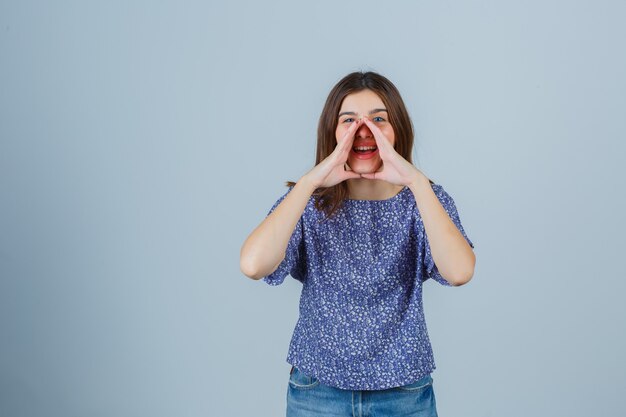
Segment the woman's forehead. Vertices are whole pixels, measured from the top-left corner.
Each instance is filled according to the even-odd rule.
[[[364,90],[347,95],[344,99],[341,106],[340,111],[341,112],[347,111],[359,113],[365,112],[366,113],[372,111],[370,110],[385,108],[383,101],[376,93],[370,90]]]

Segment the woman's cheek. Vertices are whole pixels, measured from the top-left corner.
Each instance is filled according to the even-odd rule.
[[[387,128],[389,129],[384,129],[383,132],[385,136],[392,145],[395,143],[395,137],[394,132],[392,128]]]
[[[341,128],[343,127],[338,127],[336,130],[336,140],[339,142],[344,135],[346,130],[347,129]]]

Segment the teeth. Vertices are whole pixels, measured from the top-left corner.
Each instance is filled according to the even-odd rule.
[[[377,148],[374,146],[359,146],[361,147],[357,147],[353,148],[356,150],[362,150],[360,151],[367,150],[374,150]]]

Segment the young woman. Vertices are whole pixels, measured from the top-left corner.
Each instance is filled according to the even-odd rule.
[[[299,314],[286,361],[292,365],[287,390],[287,416],[437,416],[431,373],[435,368],[422,305],[422,286],[429,277],[444,285],[457,286],[467,283],[473,275],[475,262],[474,246],[463,229],[454,201],[441,185],[434,183],[412,164],[413,130],[408,113],[397,89],[387,78],[372,72],[355,72],[344,77],[331,90],[319,119],[316,165],[296,182],[287,182],[288,190],[277,200],[263,221],[248,237],[241,248],[240,268],[247,277],[264,280],[268,285],[280,285],[288,274],[303,283]]]

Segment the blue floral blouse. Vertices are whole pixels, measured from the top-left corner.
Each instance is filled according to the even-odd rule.
[[[440,274],[432,258],[427,236],[412,192],[406,185],[397,195],[385,200],[346,200],[335,216],[324,221],[326,215],[315,208],[312,195],[288,243],[285,258],[274,272],[262,278],[268,285],[280,285],[288,274],[303,284],[299,305],[299,316],[288,351],[287,362],[326,385],[350,390],[379,390],[409,384],[431,373],[436,368],[423,312],[422,285],[429,277],[444,285],[450,285]],[[438,184],[430,185],[448,214],[473,249],[473,244],[465,233],[452,197]],[[294,187],[290,187],[276,202],[267,215],[271,213]]]

